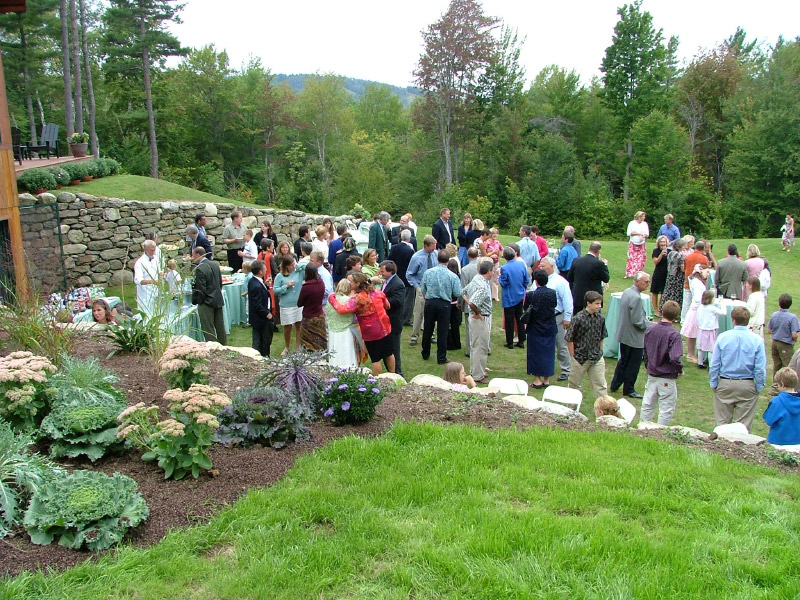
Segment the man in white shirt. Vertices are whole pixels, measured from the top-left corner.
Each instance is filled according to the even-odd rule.
[[[143,255],[134,263],[134,283],[136,284],[138,309],[147,317],[151,317],[155,309],[158,296],[158,284],[160,273],[156,252],[157,246],[153,240],[146,240],[142,243],[143,251]]]
[[[555,272],[555,260],[548,256],[541,259],[540,268],[546,272],[548,276],[547,287],[554,290],[557,296],[556,321],[558,329],[556,341],[557,359],[560,369],[560,374],[557,380],[562,381],[568,380],[570,373],[570,356],[565,336],[571,321],[574,308],[572,294],[569,284],[562,276]]]

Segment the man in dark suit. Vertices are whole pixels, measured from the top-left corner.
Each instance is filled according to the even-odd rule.
[[[212,260],[208,259],[204,248],[197,246],[192,250],[192,259],[195,263],[192,302],[197,305],[201,327],[206,341],[215,341],[226,346],[227,339],[224,324],[223,311],[224,301],[222,293],[222,279],[219,264]]]
[[[389,254],[389,260],[394,262],[396,266],[398,276],[405,286],[405,297],[402,320],[403,325],[412,326],[411,320],[415,299],[415,288],[409,284],[406,275],[409,263],[415,251],[410,244],[411,231],[408,229],[401,231],[399,242],[393,244]]]
[[[414,233],[409,224],[410,222],[409,216],[407,214],[400,217],[399,225],[392,228],[391,233],[391,244],[393,246],[401,242],[400,237],[402,231],[406,229],[411,230],[411,236],[409,242],[412,246],[415,252],[417,251],[417,240]]]
[[[376,250],[378,263],[382,262],[388,257],[389,251],[389,231],[387,226],[390,219],[390,215],[384,211],[379,214],[379,219],[370,226],[369,233],[368,247],[372,249]]]
[[[644,350],[644,336],[650,323],[647,318],[643,306],[641,296],[650,286],[650,276],[646,272],[640,271],[634,275],[634,284],[623,292],[620,304],[619,322],[617,329],[617,338],[620,344],[619,358],[610,386],[610,390],[613,394],[622,385],[624,395],[641,400],[643,395],[635,391],[635,385],[642,362]]]
[[[248,304],[249,322],[252,327],[252,347],[259,352],[262,356],[269,357],[274,330],[274,322],[272,302],[270,294],[264,279],[265,269],[265,263],[261,260],[255,260],[251,262],[250,271],[253,276],[248,283]]]
[[[447,208],[443,208],[440,213],[440,218],[433,225],[431,235],[437,240],[437,249],[444,249],[448,243],[456,243],[456,239],[453,232],[453,228],[450,219],[451,211]]]
[[[190,240],[190,255],[195,247],[201,247],[205,250],[206,258],[212,258],[212,249],[209,240],[199,230],[197,226],[193,225],[189,225],[186,230],[187,236]]]
[[[386,311],[391,323],[391,335],[393,352],[395,359],[395,372],[403,376],[400,355],[401,336],[403,324],[404,308],[406,296],[406,287],[397,275],[397,266],[392,260],[386,260],[380,263],[380,274],[384,281],[383,290],[391,307]]]
[[[293,247],[295,256],[298,261],[301,256],[301,249],[300,245],[305,242],[310,242],[310,231],[308,225],[301,225],[298,231],[299,237],[294,242]]]
[[[595,241],[591,243],[587,254],[574,260],[567,277],[572,290],[574,310],[575,314],[586,307],[584,296],[587,291],[596,291],[602,295],[603,291],[602,283],[608,283],[610,277],[606,259],[600,259],[601,244]]]

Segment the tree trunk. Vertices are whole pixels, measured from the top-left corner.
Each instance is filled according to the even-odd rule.
[[[37,144],[36,126],[32,97],[30,89],[30,77],[28,67],[27,44],[24,26],[20,23],[19,27],[20,43],[20,49],[22,57],[25,102],[27,111],[30,131],[30,139],[33,144]]]
[[[68,23],[66,0],[60,0],[61,37],[62,51],[62,65],[64,85],[66,133],[69,137],[75,132],[74,127],[74,118],[72,98],[72,90],[70,68],[69,46]]]
[[[452,157],[451,154],[451,133],[449,125],[449,119],[445,105],[440,105],[439,115],[440,125],[440,134],[442,143],[445,165],[444,181],[448,187],[453,185]]]
[[[75,0],[70,0],[70,20],[72,39],[72,63],[74,74],[75,115],[76,129],[79,133],[84,131],[83,120],[82,86],[80,52],[80,40],[78,26],[78,15]]]
[[[91,70],[91,63],[88,48],[86,21],[85,0],[79,0],[80,12],[80,21],[82,48],[86,78],[87,89],[89,108],[89,122],[91,153],[95,158],[99,158],[99,146],[96,131],[96,108]]]
[[[266,133],[265,140],[265,149],[264,162],[266,173],[266,180],[269,206],[274,205],[274,196],[273,177],[272,166],[270,161],[269,150],[270,141],[272,136],[273,130],[271,129]]]
[[[625,173],[625,177],[623,185],[623,199],[626,204],[629,199],[629,193],[630,173],[633,154],[633,150],[632,139],[629,134],[629,136],[626,143],[627,157]]]
[[[43,106],[39,95],[38,88],[36,91],[36,96],[37,106],[38,106],[41,125],[43,128],[46,123],[45,120],[45,116]]]
[[[148,49],[144,43],[146,35],[146,23],[144,9],[140,0],[139,5],[141,13],[140,18],[140,31],[142,46],[143,77],[145,90],[146,103],[146,107],[148,118],[148,126],[149,146],[151,158],[151,177],[155,179],[159,178],[158,167],[158,154],[154,116],[152,98],[152,90],[150,76],[150,66],[149,53]]]

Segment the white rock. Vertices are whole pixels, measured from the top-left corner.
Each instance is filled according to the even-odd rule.
[[[609,428],[624,429],[628,428],[628,423],[624,419],[611,415],[603,415],[596,418],[597,425]]]
[[[205,343],[208,350],[222,350],[226,347],[221,344],[217,342],[209,341]]]
[[[489,387],[481,388],[477,387],[469,389],[466,393],[477,395],[486,396],[497,394],[499,393],[499,388],[490,386]]]
[[[800,454],[800,444],[790,445],[778,445],[772,444],[773,448],[780,451],[793,453]]]
[[[666,429],[666,426],[650,421],[640,421],[637,426],[637,429],[642,430],[647,430]]]
[[[748,433],[747,428],[740,422],[717,426],[714,430],[718,437],[725,440],[733,442],[742,442],[748,445],[756,445],[765,442],[766,438]]]
[[[204,214],[208,217],[216,217],[218,214],[218,210],[216,204],[212,203],[205,203],[203,214]]]
[[[254,216],[246,216],[248,217],[243,217],[242,222],[244,226],[252,230],[253,229],[259,228],[258,218]]]
[[[688,427],[680,426],[673,426],[668,429],[678,430],[684,434],[691,436],[691,438],[706,441],[710,438],[710,434],[697,429]]]
[[[452,385],[440,377],[427,374],[419,374],[410,381],[410,384],[426,386],[444,390],[452,391]]]
[[[380,373],[375,379],[390,381],[395,383],[396,387],[401,387],[407,384],[406,380],[398,374],[394,373]]]
[[[535,412],[539,411],[544,403],[531,396],[515,395],[508,395],[503,397],[503,400]]]

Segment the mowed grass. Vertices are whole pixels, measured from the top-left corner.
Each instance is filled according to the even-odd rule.
[[[796,552],[800,534],[800,479],[688,448],[611,432],[582,433],[548,429],[487,431],[477,428],[398,424],[386,435],[376,439],[344,438],[299,461],[286,477],[272,488],[253,490],[206,525],[172,533],[159,545],[142,551],[128,547],[57,575],[26,574],[0,583],[1,598],[107,598],[164,599],[431,598],[474,599],[540,598],[599,599],[724,598],[729,599],[794,598],[800,590],[800,554]]]
[[[772,270],[772,285],[767,299],[766,320],[778,308],[777,299],[785,291],[798,300],[793,311],[800,311],[800,280],[797,276],[799,255],[795,252],[789,253],[780,251],[780,239],[760,239],[756,240],[714,240],[715,254],[718,260],[724,257],[726,247],[732,241],[738,245],[740,253],[744,254],[749,243],[756,243],[768,259]],[[678,381],[679,399],[673,423],[711,431],[714,426],[712,402],[713,395],[708,383],[708,373],[687,362],[685,366],[685,376]],[[505,337],[500,328],[502,321],[502,307],[497,302],[494,308],[492,342],[492,354],[487,365],[493,370],[490,376],[519,378],[532,381],[526,372],[526,351],[519,349],[509,350],[504,347]],[[623,280],[627,249],[627,241],[602,241],[602,256],[608,259],[611,272],[610,292],[622,291],[631,285],[630,280]],[[403,370],[408,379],[420,373],[442,374],[443,369],[432,360],[422,361],[419,346],[409,347],[411,328],[405,328],[403,334],[402,357]],[[229,338],[229,345],[251,346],[251,333],[249,329],[235,326]],[[753,423],[752,432],[765,437],[768,430],[760,416],[766,408],[770,396],[763,392],[757,419]],[[592,419],[593,394],[587,378],[583,389],[585,399],[581,411]],[[462,350],[448,352],[448,358],[462,362],[469,372],[469,359]],[[273,340],[272,353],[276,357],[284,348],[283,334],[278,332]],[[768,384],[772,382],[771,339],[766,335],[766,349],[768,364]],[[643,365],[635,388],[643,394],[647,376]],[[606,378],[610,383],[616,363],[615,359],[606,359]],[[124,290],[128,302],[135,301],[135,289],[131,285]],[[468,346],[463,324],[461,330],[462,347]],[[540,399],[543,391],[530,389],[529,394]],[[123,292],[120,288],[109,288],[109,295],[118,295]],[[514,236],[500,236],[504,244],[516,240]],[[652,273],[652,262],[648,257],[647,270]],[[583,240],[584,252],[592,240]],[[420,237],[429,230],[420,228]],[[642,401],[631,400],[639,408]]]
[[[60,190],[72,193],[84,193],[99,196],[104,196],[144,202],[181,201],[210,203],[226,203],[235,204],[233,200],[197,190],[166,181],[133,175],[116,175],[78,184]]]

